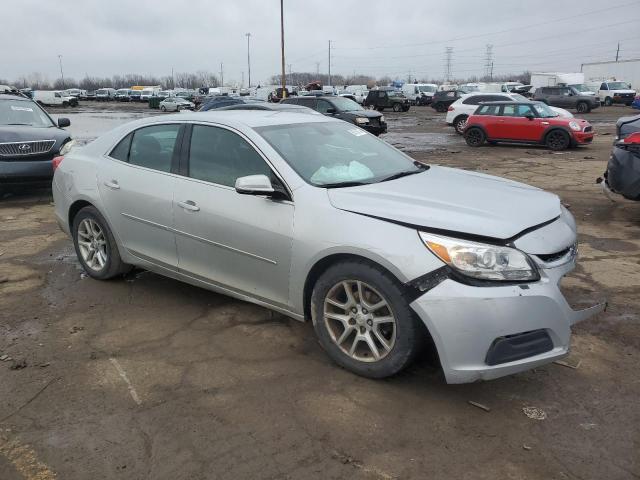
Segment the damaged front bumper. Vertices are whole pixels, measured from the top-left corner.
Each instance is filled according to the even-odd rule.
[[[576,262],[573,257],[569,262],[550,268],[540,268],[541,278],[538,282],[526,284],[486,286],[465,285],[452,279],[446,279],[413,301],[411,306],[428,328],[437,349],[447,383],[465,383],[481,380],[488,380],[519,372],[552,362],[569,353],[571,326],[604,310],[607,304],[601,303],[585,310],[575,311],[570,307],[560,290],[559,283],[563,276],[574,268]]]

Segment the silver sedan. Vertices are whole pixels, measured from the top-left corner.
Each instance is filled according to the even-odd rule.
[[[360,375],[377,378],[393,375],[407,366],[423,346],[435,348],[447,382],[456,383],[495,378],[551,362],[568,353],[571,325],[603,309],[602,304],[580,312],[570,309],[558,286],[562,277],[576,266],[576,226],[572,216],[554,195],[526,185],[476,173],[421,164],[359,128],[324,116],[268,111],[227,111],[194,113],[144,119],[117,128],[58,162],[53,183],[56,217],[62,229],[71,235],[80,262],[89,276],[102,280],[123,275],[134,265],[272,309],[302,321],[310,318],[322,346],[336,363]]]
[[[164,112],[168,111],[195,110],[195,104],[183,98],[177,97],[169,97],[160,102],[159,106],[160,110]]]

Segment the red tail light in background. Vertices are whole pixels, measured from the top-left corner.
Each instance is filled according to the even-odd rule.
[[[52,163],[53,171],[55,171],[59,166],[63,160],[64,158],[64,156],[57,156],[53,158]]]
[[[626,137],[623,142],[626,144],[640,145],[640,132],[635,132]]]

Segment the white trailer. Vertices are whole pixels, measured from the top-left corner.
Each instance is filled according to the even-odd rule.
[[[633,59],[631,60],[590,63],[582,64],[582,71],[587,82],[600,82],[610,80],[625,82],[631,84],[631,88],[636,90],[640,89],[640,59]]]
[[[584,74],[580,72],[574,73],[546,72],[538,72],[536,73],[532,73],[530,83],[534,89],[551,86],[562,85],[580,85],[585,83],[585,78]]]

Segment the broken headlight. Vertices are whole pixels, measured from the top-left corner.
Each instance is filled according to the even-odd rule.
[[[482,280],[505,281],[536,281],[540,278],[537,269],[526,254],[514,248],[480,243],[437,235],[423,232],[418,232],[421,239],[430,251],[445,263],[456,271],[466,276]]]

